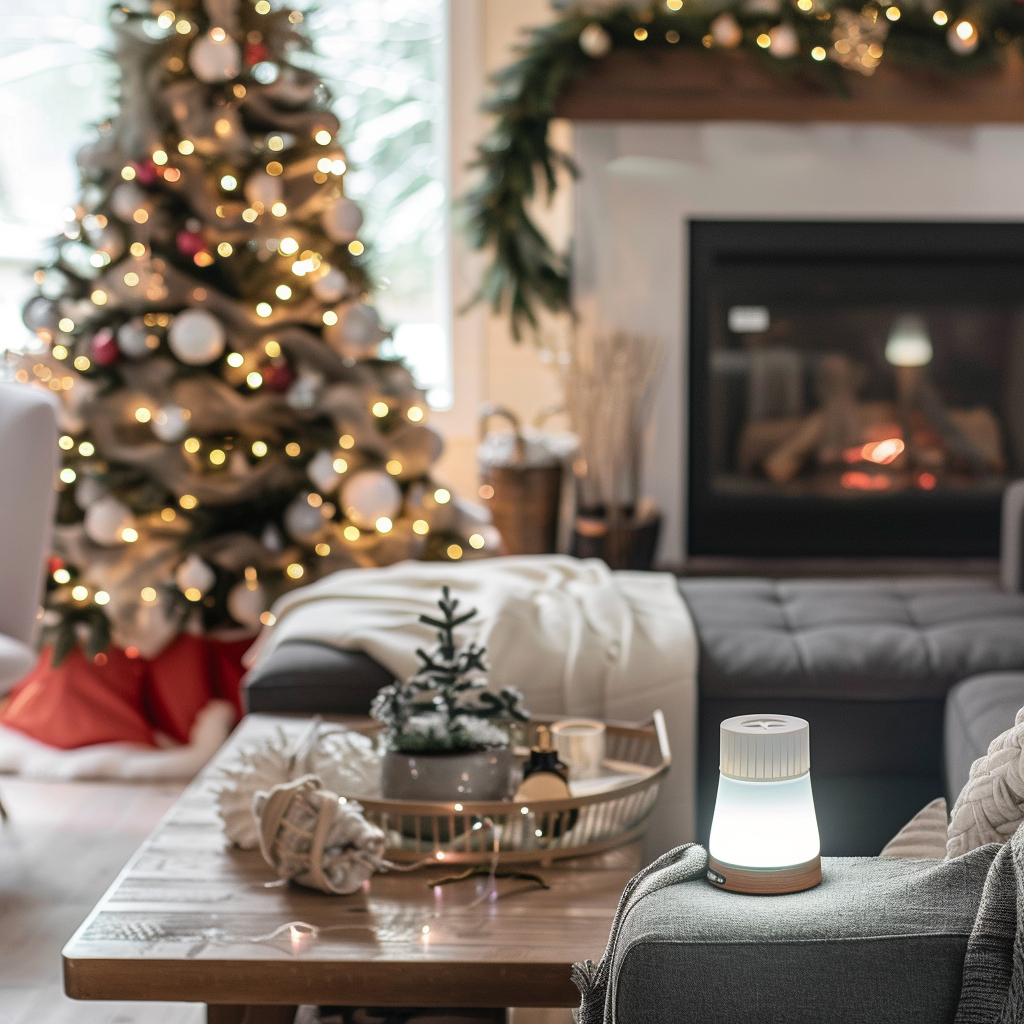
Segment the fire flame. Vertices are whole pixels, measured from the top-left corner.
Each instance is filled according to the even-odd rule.
[[[891,482],[888,477],[880,475],[874,475],[858,471],[851,471],[842,474],[840,478],[841,486],[848,489],[871,491],[889,489]]]
[[[880,465],[888,465],[895,461],[905,449],[905,444],[900,438],[894,437],[845,449],[843,453],[844,461],[850,464],[865,461]]]

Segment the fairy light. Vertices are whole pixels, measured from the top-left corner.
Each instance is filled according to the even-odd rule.
[[[423,420],[424,416],[424,410],[418,406],[411,406],[407,412],[407,418],[412,422],[417,423]]]
[[[329,544],[321,542],[316,545],[315,550],[316,554],[322,557],[325,557],[329,555],[331,551]]]
[[[141,242],[134,242],[130,247],[130,254],[136,257],[141,257],[145,255],[146,251],[146,246]]]
[[[976,32],[976,30],[972,23],[966,20],[961,20],[955,26],[955,30],[956,34],[962,41],[966,42],[972,39]]]
[[[331,133],[323,129],[316,131],[314,139],[317,144],[325,146],[330,144],[332,141],[332,137]]]
[[[89,259],[90,265],[98,269],[110,263],[110,258],[107,253],[97,251],[92,254]]]
[[[344,528],[343,533],[344,538],[348,541],[353,542],[360,539],[361,533],[357,527],[351,525]]]
[[[386,402],[379,401],[374,403],[371,409],[373,415],[378,418],[383,418],[387,416],[390,410]]]
[[[201,443],[199,439],[195,437],[188,437],[183,443],[183,447],[186,452],[193,454],[199,451],[201,447]]]
[[[68,583],[71,578],[70,572],[64,568],[59,568],[53,572],[52,576],[55,582],[62,585]]]
[[[67,358],[68,354],[68,350],[64,345],[58,344],[52,348],[51,353],[55,359],[60,360]]]
[[[822,61],[826,59],[827,54],[825,49],[820,46],[815,46],[811,51],[811,58],[817,61]]]
[[[298,579],[302,577],[304,573],[304,569],[302,565],[298,563],[291,563],[286,570],[288,576],[293,579]]]
[[[762,33],[757,36],[756,41],[757,45],[762,48],[767,48],[770,46],[771,42],[770,36],[766,33]]]
[[[301,446],[296,442],[291,442],[286,445],[285,450],[286,454],[291,457],[298,457],[301,453]]]
[[[161,520],[167,523],[173,522],[178,517],[174,509],[169,507],[166,507],[160,511],[160,516]]]
[[[335,159],[331,165],[331,172],[336,175],[339,176],[343,175],[347,169],[347,165],[343,159]]]
[[[186,35],[190,33],[192,29],[192,25],[187,20],[183,19],[174,24],[176,32],[182,35]]]
[[[397,476],[401,474],[403,469],[401,461],[396,460],[389,460],[386,464],[385,468],[390,475]]]
[[[304,19],[304,14],[300,11],[292,11],[288,16],[288,21],[293,24],[300,24]]]
[[[255,6],[256,13],[263,15],[269,13],[271,9],[271,5],[269,0],[258,0]]]
[[[167,64],[168,69],[173,72],[181,72],[184,68],[184,63],[182,59],[176,55],[168,59]]]
[[[392,520],[389,517],[383,516],[376,520],[375,525],[375,529],[382,534],[387,534],[392,530],[393,526]]]
[[[278,161],[270,161],[266,166],[267,173],[272,176],[280,176],[283,172],[283,165]]]
[[[220,180],[220,184],[223,189],[227,191],[232,191],[238,187],[238,181],[232,174],[224,174]]]
[[[194,151],[195,148],[193,142],[187,139],[179,141],[177,148],[182,155],[191,155]]]
[[[237,368],[242,366],[244,362],[244,356],[238,352],[232,352],[227,355],[226,360],[227,364],[232,367]]]
[[[423,536],[429,533],[429,525],[427,521],[422,519],[418,519],[414,521],[412,528],[414,533],[418,535]]]
[[[282,284],[275,289],[275,293],[278,298],[282,300],[289,300],[292,296],[292,290],[288,285]]]
[[[144,424],[150,422],[152,417],[152,413],[150,409],[144,406],[136,409],[134,415],[137,421]]]
[[[338,315],[332,310],[326,310],[322,317],[322,322],[327,326],[335,326],[338,322]]]
[[[257,303],[256,310],[255,310],[258,316],[262,318],[268,318],[272,313],[272,306],[266,302]]]
[[[483,548],[486,542],[484,537],[478,533],[473,533],[468,539],[471,547],[478,550]]]
[[[307,495],[306,500],[309,505],[314,508],[320,508],[323,504],[323,500],[322,496],[314,492]]]
[[[349,252],[354,256],[360,256],[365,250],[363,243],[358,240],[352,240],[347,247]]]
[[[264,626],[271,626],[276,622],[276,618],[270,611],[266,611],[261,614],[259,620]]]
[[[340,475],[346,473],[348,469],[348,464],[346,460],[342,458],[335,458],[332,464],[333,471]]]
[[[681,9],[683,5],[683,0],[666,0],[666,5],[669,10],[673,11],[677,11]]]
[[[89,595],[88,589],[85,586],[79,585],[72,588],[71,595],[74,600],[79,602],[83,602],[88,599]]]
[[[83,441],[79,446],[79,453],[84,457],[91,457],[95,452],[95,447],[90,441]]]
[[[91,361],[85,356],[79,356],[75,358],[73,365],[76,369],[83,372],[89,369],[91,365]]]
[[[343,449],[347,450],[353,448],[355,444],[355,440],[352,434],[343,434],[339,439],[339,446]]]
[[[648,37],[648,33],[647,28],[639,27],[634,30],[634,38],[639,41],[645,41]]]
[[[77,478],[77,475],[73,469],[69,468],[65,468],[60,471],[59,477],[62,482],[66,484],[74,483]]]
[[[121,539],[127,543],[135,543],[139,538],[139,534],[134,528],[126,527],[121,532]]]
[[[139,276],[134,272],[129,272],[125,274],[123,279],[126,286],[130,287],[134,287],[138,285],[140,280]]]
[[[463,554],[463,550],[461,546],[453,543],[447,547],[446,552],[449,558],[453,560],[460,560]]]
[[[231,256],[233,252],[233,248],[230,243],[225,241],[218,244],[217,251],[219,255],[225,258]]]
[[[64,317],[59,320],[58,325],[59,330],[64,333],[70,333],[74,331],[75,327],[75,323],[71,318]]]
[[[148,603],[152,603],[156,601],[157,597],[157,591],[152,587],[144,587],[141,591],[140,595],[143,602]]]
[[[264,350],[267,356],[271,358],[275,358],[281,355],[282,350],[280,345],[275,339],[269,339],[264,346]]]
[[[250,371],[246,377],[246,382],[249,388],[255,390],[262,386],[263,382],[263,376],[257,371]]]
[[[191,587],[184,590],[184,595],[188,601],[198,603],[202,598],[202,592],[197,588]]]
[[[193,510],[198,504],[197,498],[190,494],[184,494],[179,499],[179,505],[186,510]]]
[[[488,484],[482,484],[478,491],[479,496],[484,500],[491,500],[494,496],[494,487]]]
[[[74,446],[74,442],[73,438],[67,435],[59,437],[58,445],[63,450],[71,450]]]
[[[283,255],[289,256],[295,254],[299,248],[299,243],[292,237],[288,236],[281,240],[278,246],[278,251]]]
[[[281,151],[284,147],[284,141],[282,137],[277,135],[273,135],[268,139],[267,144],[269,149],[276,152]]]
[[[175,15],[173,11],[169,10],[165,10],[157,16],[157,24],[164,29],[170,28],[174,23],[175,19]]]
[[[948,14],[943,10],[936,10],[932,17],[933,22],[938,26],[945,26],[948,22]]]
[[[900,9],[895,6],[889,6],[886,10],[886,16],[889,20],[894,22],[900,19],[901,13]]]
[[[139,208],[133,214],[133,220],[139,224],[143,224],[147,222],[149,217],[148,213],[146,210]]]
[[[240,83],[234,85],[232,91],[235,97],[239,99],[244,99],[247,93],[246,87]]]
[[[318,172],[319,171],[326,174],[332,170],[333,162],[329,157],[319,158],[317,165]]]
[[[247,208],[242,213],[242,219],[247,223],[253,223],[258,217],[257,211],[251,208]]]
[[[226,38],[226,33],[224,29],[220,27],[215,27],[211,29],[210,36],[215,42],[223,42]]]
[[[210,462],[214,465],[218,466],[223,464],[226,459],[226,455],[224,451],[220,449],[212,449],[208,457]]]
[[[271,214],[274,216],[279,218],[284,217],[287,213],[287,207],[285,203],[279,201],[272,204],[271,209]]]
[[[451,494],[446,488],[439,488],[435,490],[433,497],[437,504],[447,504],[451,499]]]
[[[251,449],[253,455],[258,458],[264,457],[268,453],[268,448],[265,442],[261,441],[257,441],[252,444]]]
[[[136,169],[130,165],[127,165],[121,168],[121,176],[124,180],[129,181],[135,179],[136,175]]]
[[[152,159],[155,164],[159,166],[167,165],[168,155],[163,149],[158,149],[152,153]]]

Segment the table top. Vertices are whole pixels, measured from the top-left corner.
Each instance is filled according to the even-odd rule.
[[[359,893],[335,897],[291,884],[280,885],[259,852],[230,849],[216,813],[213,784],[219,766],[233,759],[238,749],[279,727],[298,732],[306,719],[253,715],[246,719],[141,847],[64,949],[65,988],[73,998],[116,1000],[180,1000],[222,1004],[298,1004],[497,1007],[518,1006],[554,1007],[578,1005],[579,995],[569,977],[572,962],[602,955],[620,894],[639,864],[638,844],[596,856],[523,869],[539,874],[551,888],[518,878],[499,879],[490,894],[484,876],[437,887],[433,882],[453,874],[452,866],[439,865],[408,873],[375,875]],[[289,927],[294,923],[314,926],[315,933]]]

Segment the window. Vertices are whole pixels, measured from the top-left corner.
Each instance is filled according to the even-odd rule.
[[[297,53],[294,59],[322,75],[334,95],[350,166],[346,179],[347,193],[363,207],[382,319],[397,328],[384,353],[404,357],[435,408],[451,405],[450,292],[448,273],[446,45],[447,0],[326,0],[308,7],[306,24],[316,46],[312,53]],[[0,15],[0,103],[10,114],[0,144],[0,348],[18,346],[31,338],[19,319],[21,306],[32,287],[30,271],[44,257],[48,240],[62,229],[61,213],[79,194],[74,151],[90,138],[89,127],[115,111],[116,70],[99,53],[109,42],[106,0],[49,0],[45,11]]]

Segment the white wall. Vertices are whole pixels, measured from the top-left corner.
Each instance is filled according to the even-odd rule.
[[[575,155],[583,173],[576,186],[575,289],[581,306],[603,326],[653,334],[663,338],[667,353],[654,415],[653,444],[645,475],[645,487],[666,513],[660,557],[675,562],[685,553],[685,379],[687,245],[684,228],[688,218],[935,219],[1024,220],[1024,190],[1020,186],[1024,160],[1024,129],[1017,127],[944,128],[865,125],[594,123],[574,124]]]

